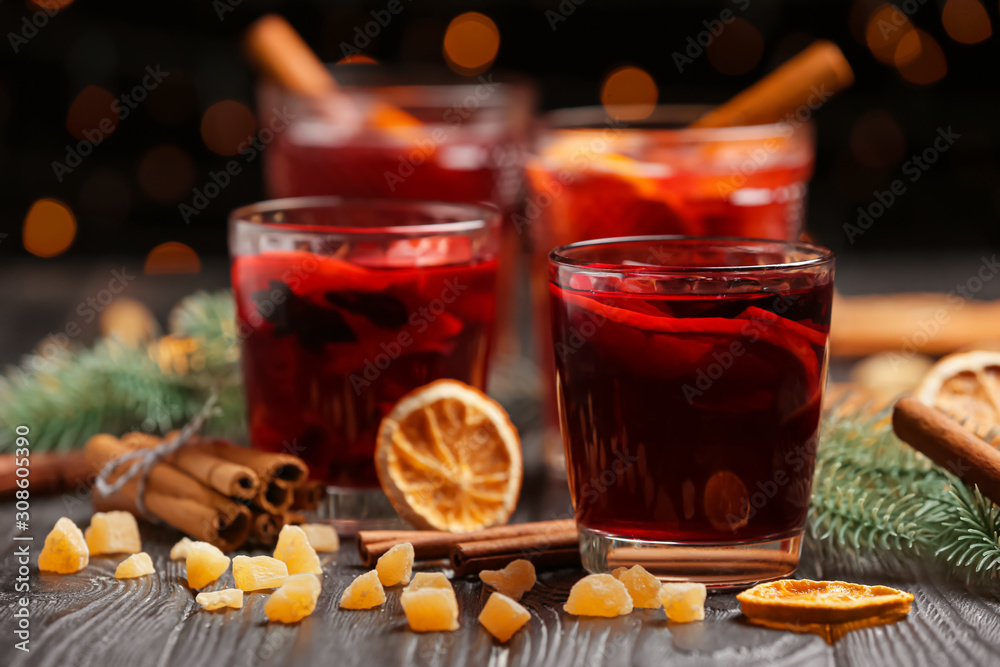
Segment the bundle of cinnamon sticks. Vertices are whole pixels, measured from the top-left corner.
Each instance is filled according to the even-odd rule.
[[[357,543],[361,560],[366,567],[373,567],[381,556],[394,546],[408,542],[413,545],[417,561],[448,559],[457,576],[476,573],[483,570],[502,568],[517,558],[530,560],[538,569],[580,566],[577,528],[573,520],[555,520],[495,527],[473,532],[459,533],[432,531],[381,530],[361,531],[357,534]]]
[[[321,486],[308,481],[308,468],[299,458],[290,455],[247,449],[222,440],[198,438],[192,442],[169,454],[150,469],[145,479],[142,502],[147,512],[195,539],[212,543],[225,551],[235,550],[249,539],[266,545],[274,543],[283,524],[302,522],[301,510],[313,509],[320,498]],[[136,431],[118,438],[108,434],[98,434],[88,440],[84,449],[86,460],[96,475],[106,464],[138,449],[152,449],[163,441],[158,437]],[[142,516],[138,505],[139,481],[138,477],[130,480],[118,491],[108,496],[93,493],[93,503],[95,511],[124,510]],[[139,461],[131,460],[118,466],[107,481],[111,484]]]

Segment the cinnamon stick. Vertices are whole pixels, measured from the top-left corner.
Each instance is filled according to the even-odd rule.
[[[262,509],[272,514],[283,514],[292,507],[293,495],[293,490],[282,484],[278,481],[272,479],[267,482],[265,486],[261,489],[253,499],[253,503]]]
[[[199,540],[209,542],[226,551],[231,551],[244,543],[250,532],[251,515],[249,509],[202,484],[195,479],[162,461],[151,468],[146,478],[143,501],[148,511],[166,523]],[[98,434],[88,440],[84,449],[86,459],[95,473],[99,472],[105,464],[134,450],[119,439],[107,434]],[[133,478],[109,498],[95,492],[92,501],[96,510],[121,509],[141,516],[136,501],[138,494],[138,478]],[[119,467],[108,481],[112,482],[139,462],[129,461]]]
[[[309,97],[321,97],[335,90],[336,83],[328,70],[292,26],[283,17],[270,13],[260,18],[248,29],[245,39],[247,54],[264,72],[290,91]]]
[[[581,563],[579,548],[575,546],[571,548],[552,549],[531,554],[517,553],[498,554],[466,559],[460,567],[452,564],[456,576],[461,577],[490,569],[501,569],[518,559],[526,559],[531,561],[537,570],[556,569],[566,567],[580,567]]]
[[[223,440],[203,440],[199,440],[199,445],[207,452],[214,456],[241,464],[253,470],[262,482],[273,480],[285,481],[291,486],[296,486],[306,481],[309,472],[307,467],[301,459],[288,454],[269,452],[239,446]]]
[[[272,546],[276,544],[278,535],[284,524],[283,518],[279,516],[266,513],[261,512],[253,514],[250,536],[250,540],[261,545],[268,546]]]
[[[14,498],[17,490],[21,489],[17,481],[23,477],[17,476],[18,460],[27,458],[28,481],[31,495],[53,495],[78,488],[90,486],[92,477],[91,469],[82,451],[75,451],[66,453],[31,454],[27,457],[21,457],[10,454],[0,455],[0,499]]]
[[[532,535],[457,543],[448,554],[453,566],[457,570],[465,568],[469,560],[490,557],[511,555],[517,558],[530,558],[550,550],[578,549],[578,530],[574,529],[548,535]]]
[[[494,527],[466,533],[453,533],[441,531],[359,531],[356,538],[361,560],[367,566],[372,566],[384,553],[397,544],[409,542],[414,546],[416,560],[427,560],[448,557],[455,546],[462,542],[468,543],[477,541],[524,537],[533,537],[536,542],[543,542],[550,536],[575,530],[575,522],[571,519],[515,524]]]
[[[1000,503],[1000,451],[990,445],[963,427],[956,421],[942,412],[911,397],[904,397],[896,403],[893,413],[893,429],[898,437],[929,457],[934,462],[950,471],[967,484],[976,485],[983,494],[995,503]]]
[[[211,454],[198,444],[184,446],[162,459],[200,482],[224,495],[247,500],[254,498],[261,489],[261,482],[254,470],[238,463]],[[128,446],[139,448],[153,448],[162,442],[159,438],[139,433],[131,433],[122,436],[122,442]]]
[[[816,103],[822,103],[828,97],[852,84],[854,79],[851,68],[837,45],[829,41],[819,40],[750,87],[696,121],[692,126],[698,128],[754,125],[779,122],[794,114],[801,108],[814,109]]]
[[[293,501],[291,507],[294,510],[314,510],[318,508],[326,494],[325,484],[317,480],[308,480],[305,482],[293,489]]]

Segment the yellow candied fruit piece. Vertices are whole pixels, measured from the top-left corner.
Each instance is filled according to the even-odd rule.
[[[370,609],[384,603],[386,599],[384,590],[379,580],[377,571],[373,570],[357,577],[344,591],[339,602],[340,608],[357,610]]]
[[[620,566],[622,567],[615,568],[611,573],[614,578],[619,579],[623,573],[627,572],[629,568],[624,566]]]
[[[186,537],[184,537],[171,548],[169,556],[172,561],[182,560],[186,560],[189,548],[195,542]]]
[[[332,526],[324,524],[303,524],[299,526],[306,535],[309,543],[316,552],[331,552],[338,551],[340,546],[338,536],[335,530]]]
[[[501,642],[505,642],[530,619],[530,614],[520,603],[501,593],[495,592],[491,595],[478,618],[479,622],[485,627],[487,631]]]
[[[74,573],[89,565],[89,551],[83,533],[69,518],[61,517],[46,537],[44,546],[39,556],[38,565],[40,570],[65,574]]]
[[[448,588],[426,587],[414,590],[405,589],[400,596],[400,601],[411,630],[420,632],[443,631],[450,631],[458,629],[458,607],[454,589],[449,586]]]
[[[420,572],[414,574],[409,584],[407,585],[405,590],[410,591],[418,590],[422,588],[451,588],[451,584],[447,576],[439,572]]]
[[[530,561],[523,559],[518,559],[510,563],[504,568],[500,570],[486,570],[479,572],[480,579],[486,584],[497,591],[516,601],[520,600],[525,592],[531,589],[536,583],[536,573],[534,565]]]
[[[186,573],[189,586],[193,589],[203,588],[217,579],[225,573],[229,566],[230,560],[223,552],[213,545],[206,542],[193,542],[188,548],[188,554],[186,558]]]
[[[405,584],[409,582],[412,574],[412,568],[415,557],[413,545],[407,542],[394,546],[379,558],[376,565],[379,580],[383,586],[393,586],[399,584]]]
[[[310,573],[319,575],[323,573],[318,555],[309,542],[307,535],[299,526],[285,525],[280,531],[273,556],[286,564],[289,574],[295,574]]]
[[[609,574],[592,574],[581,579],[572,587],[567,602],[564,606],[564,610],[568,613],[578,615],[608,617],[614,617],[631,613],[633,609],[633,602],[624,584]]]
[[[705,616],[704,607],[706,596],[706,586],[701,583],[663,583],[660,589],[659,597],[668,619],[675,622],[684,623],[703,620]]]
[[[269,620],[287,623],[294,623],[311,614],[315,609],[321,589],[320,579],[312,573],[302,573],[288,576],[282,585],[269,596],[264,608],[265,614]]]
[[[243,609],[244,592],[237,588],[231,588],[218,591],[206,592],[199,593],[196,597],[196,602],[202,606],[205,610],[215,610],[223,608]]]
[[[662,606],[659,596],[661,585],[659,580],[640,565],[636,565],[617,577],[625,586],[633,602],[634,608],[643,608],[656,609]]]
[[[156,573],[150,556],[144,552],[140,552],[130,556],[119,564],[116,569],[115,576],[118,579],[125,579],[136,578]]]
[[[136,520],[132,514],[124,511],[112,511],[105,513],[98,512],[94,514],[88,527],[85,532],[85,538],[91,555],[124,553],[133,554],[141,552],[141,541]]]
[[[234,578],[237,588],[246,592],[280,587],[288,575],[287,567],[285,563],[274,558],[266,556],[248,557],[244,555],[240,555],[233,558],[232,565]]]

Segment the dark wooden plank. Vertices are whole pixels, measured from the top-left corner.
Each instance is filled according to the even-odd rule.
[[[914,611],[900,624],[853,632],[832,647],[818,637],[758,628],[743,620],[733,594],[710,595],[705,623],[669,624],[660,610],[642,610],[614,620],[571,617],[561,610],[570,587],[583,573],[572,570],[541,573],[539,584],[523,598],[533,617],[528,627],[506,645],[496,644],[475,620],[488,594],[475,579],[455,581],[463,627],[458,632],[418,634],[408,631],[399,602],[399,588],[391,589],[382,610],[345,612],[336,608],[340,595],[355,575],[364,571],[352,546],[324,558],[324,587],[316,613],[297,625],[268,624],[263,614],[266,593],[248,594],[244,610],[202,612],[185,582],[183,564],[169,562],[168,549],[179,536],[169,529],[142,525],[143,543],[158,569],[155,576],[120,583],[112,577],[119,557],[94,557],[85,572],[67,576],[31,574],[31,653],[27,655],[13,649],[14,578],[12,506],[1,505],[3,570],[0,574],[0,626],[3,630],[0,665],[54,667],[69,664],[79,667],[204,667],[233,664],[243,667],[355,665],[396,667],[402,665],[504,667],[531,665],[555,667],[638,665],[960,665],[964,667],[1000,664],[1000,591],[938,581],[907,571],[853,574],[849,564],[818,562],[808,552],[800,574],[893,585],[915,593]],[[36,557],[48,528],[64,513],[85,526],[90,510],[86,503],[69,496],[35,501],[32,508],[32,550]],[[557,482],[551,486],[528,485],[535,490],[517,513],[520,520],[566,516],[565,494]],[[230,573],[213,587],[232,586]]]

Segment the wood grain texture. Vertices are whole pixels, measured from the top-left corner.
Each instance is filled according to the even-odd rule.
[[[539,665],[544,667],[702,665],[959,665],[969,667],[1000,664],[1000,588],[974,588],[935,580],[920,572],[858,573],[847,564],[820,561],[807,548],[800,576],[888,584],[915,594],[912,614],[896,625],[855,631],[831,647],[818,637],[755,627],[743,620],[733,594],[710,595],[704,623],[678,624],[667,622],[661,610],[639,610],[628,616],[610,620],[571,617],[561,610],[571,586],[582,574],[578,569],[540,573],[539,584],[522,599],[533,618],[507,645],[496,643],[475,620],[488,595],[476,577],[454,581],[459,602],[461,630],[451,633],[411,633],[399,604],[399,587],[388,589],[388,600],[380,611],[346,611],[336,608],[339,597],[354,576],[365,571],[349,542],[340,553],[321,555],[324,563],[323,589],[316,612],[298,625],[267,624],[262,610],[268,593],[247,593],[244,610],[203,612],[185,582],[183,564],[170,562],[167,553],[179,534],[167,529],[142,524],[143,547],[152,557],[158,573],[151,577],[117,582],[112,575],[122,557],[95,557],[82,573],[65,576],[31,573],[31,654],[13,649],[15,563],[11,503],[0,506],[3,567],[0,577],[0,665],[40,667],[213,667],[330,666],[399,667],[403,665],[501,667]],[[85,526],[90,513],[88,504],[56,497],[32,503],[33,561],[49,528],[64,514]],[[524,500],[515,518],[520,521],[566,517],[567,494],[557,484],[526,484],[536,492]],[[230,572],[211,589],[232,586]]]

